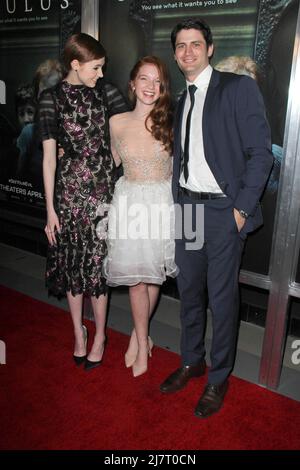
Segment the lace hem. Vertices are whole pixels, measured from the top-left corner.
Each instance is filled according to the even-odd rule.
[[[59,299],[66,297],[67,292],[71,292],[73,296],[80,295],[82,294],[89,297],[95,297],[97,298],[102,295],[106,295],[108,291],[108,287],[104,278],[103,277],[101,284],[96,286],[86,285],[88,286],[73,286],[69,283],[66,282],[62,285],[57,285],[57,281],[52,282],[52,281],[46,278],[46,287],[48,291],[49,296],[53,296]]]

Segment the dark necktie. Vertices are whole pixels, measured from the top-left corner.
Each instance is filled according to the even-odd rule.
[[[195,97],[194,95],[197,89],[198,88],[194,85],[190,85],[188,88],[189,93],[191,102],[189,111],[187,116],[186,125],[185,141],[184,146],[184,152],[183,167],[185,183],[187,181],[188,177],[188,169],[189,153],[190,133],[191,117],[195,101]]]

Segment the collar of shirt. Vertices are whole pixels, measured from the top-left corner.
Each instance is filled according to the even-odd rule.
[[[209,63],[208,65],[197,77],[194,82],[190,82],[186,81],[187,89],[188,91],[188,87],[193,84],[197,86],[198,89],[205,89],[208,87],[213,69],[211,65]]]

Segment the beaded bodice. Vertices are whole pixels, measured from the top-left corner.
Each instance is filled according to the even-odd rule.
[[[139,120],[131,118],[131,113],[125,113],[114,117],[118,119],[115,120],[111,134],[112,142],[113,147],[122,161],[125,178],[131,181],[147,182],[162,181],[170,178],[172,170],[172,159],[161,143],[153,138],[151,134],[145,127],[144,120]]]

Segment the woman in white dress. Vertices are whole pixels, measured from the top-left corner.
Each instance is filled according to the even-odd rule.
[[[171,191],[172,153],[172,117],[169,81],[166,67],[158,57],[148,56],[140,60],[134,67],[130,76],[129,93],[135,104],[133,111],[116,115],[110,119],[110,125],[112,152],[117,165],[123,163],[124,175],[117,182],[112,203],[109,210],[108,237],[108,255],[104,263],[104,274],[110,286],[128,285],[134,326],[125,358],[126,367],[131,367],[135,377],[146,372],[148,358],[151,354],[153,343],[148,335],[149,321],[157,303],[160,286],[165,280],[167,275],[173,277],[178,273],[174,260],[174,211]],[[101,237],[101,225],[97,235]]]

